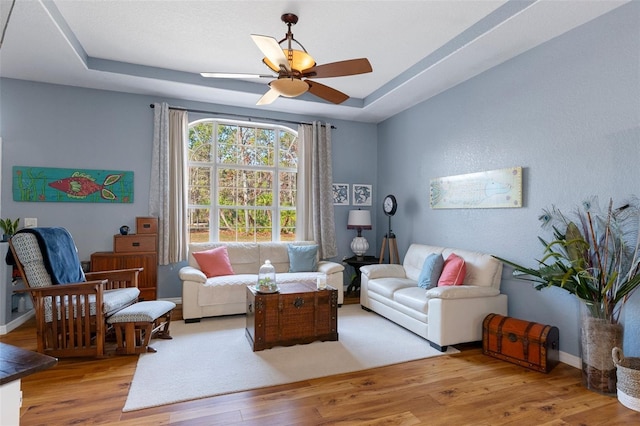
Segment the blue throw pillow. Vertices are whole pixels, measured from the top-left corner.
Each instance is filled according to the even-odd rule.
[[[436,287],[438,284],[438,280],[443,270],[444,260],[442,254],[431,253],[425,260],[420,274],[418,280],[418,286],[422,288],[428,289]]]
[[[289,261],[290,265],[289,272],[317,272],[317,255],[318,245],[295,245],[289,244],[288,249]]]

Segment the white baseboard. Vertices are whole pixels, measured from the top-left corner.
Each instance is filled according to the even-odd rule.
[[[576,368],[581,369],[582,365],[581,358],[561,351],[559,353],[559,361],[566,364]]]
[[[10,332],[18,327],[23,324],[31,318],[35,316],[35,310],[30,310],[32,311],[27,312],[19,317],[4,325],[0,325],[0,335],[6,334]]]

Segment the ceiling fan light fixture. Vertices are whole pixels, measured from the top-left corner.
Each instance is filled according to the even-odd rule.
[[[251,38],[264,56],[263,63],[277,74],[277,78],[269,83],[270,89],[258,100],[257,105],[264,105],[271,104],[280,96],[292,98],[297,97],[307,92],[328,102],[340,104],[350,98],[346,94],[311,79],[348,76],[372,72],[372,66],[366,58],[362,58],[340,61],[317,66],[315,60],[307,52],[302,44],[295,40],[290,27],[298,22],[298,17],[292,13],[286,13],[281,16],[281,20],[287,25],[288,30],[283,39],[279,41],[269,35],[251,34]],[[268,75],[260,75],[217,73],[201,73],[203,77],[227,78],[272,77]],[[292,43],[296,43],[300,49],[292,49]],[[286,46],[283,50],[283,44],[286,40]]]
[[[280,78],[269,83],[269,86],[274,90],[278,92],[281,96],[290,97],[296,97],[301,95],[308,91],[309,87],[308,83],[296,78]]]
[[[291,69],[299,71],[305,70],[312,67],[316,64],[314,59],[307,53],[305,51],[292,49],[292,60],[289,61]],[[267,66],[275,72],[279,72],[280,68],[265,57],[263,61]],[[289,59],[289,49],[283,49],[283,52],[286,58]]]

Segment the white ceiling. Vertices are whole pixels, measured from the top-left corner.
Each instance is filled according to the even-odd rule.
[[[486,70],[620,6],[628,1],[541,0],[339,1],[96,0],[16,0],[0,51],[0,77],[151,95],[161,101],[168,97],[202,102],[365,122],[378,122],[450,88]],[[258,81],[207,79],[198,74],[203,71],[267,73],[261,54],[249,34],[269,35],[280,41],[288,30],[279,17],[286,12],[297,13],[300,22],[292,28],[293,35],[320,64],[366,56],[372,64],[373,72],[362,75],[317,80],[351,96],[343,105],[333,105],[309,94],[293,99],[279,98],[272,105],[256,107],[255,103],[268,89],[268,78]],[[0,21],[4,27],[13,0],[0,0]]]

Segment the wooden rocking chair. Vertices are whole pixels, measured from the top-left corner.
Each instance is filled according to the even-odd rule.
[[[32,298],[35,311],[37,327],[37,351],[54,357],[102,357],[106,355],[105,344],[108,328],[107,319],[115,313],[136,302],[140,292],[138,288],[138,275],[143,268],[87,273],[85,282],[73,238],[64,228],[30,228],[18,232],[10,240],[10,247],[17,267],[26,285],[24,292],[28,292]],[[56,264],[50,260],[58,256],[69,271],[55,270]],[[79,276],[78,282],[69,283],[58,281],[58,276]],[[47,248],[42,235],[56,235],[52,248]],[[61,244],[62,240],[69,240],[67,245]]]

